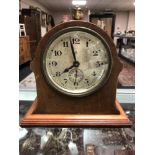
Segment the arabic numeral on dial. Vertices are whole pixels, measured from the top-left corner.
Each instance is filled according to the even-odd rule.
[[[96,50],[98,51],[93,51],[93,56],[98,56],[99,55],[99,51],[101,50]]]
[[[74,86],[78,86],[78,82],[74,82]]]
[[[95,63],[96,67],[100,67],[100,66],[104,65],[104,62],[102,61],[98,61]]]
[[[93,51],[93,56],[98,56],[98,51]]]
[[[61,74],[60,72],[56,72],[55,75],[56,76],[58,77],[62,75]]]
[[[55,61],[51,61],[53,62],[49,62],[49,66],[57,66],[58,63]]]
[[[87,79],[85,79],[85,81],[89,86],[89,80]]]
[[[55,56],[61,56],[62,54],[63,53],[59,50],[55,50],[54,53]]]
[[[65,85],[68,81],[67,79],[64,79],[65,83],[64,81]]]
[[[89,45],[89,42],[92,40],[88,39],[90,40],[86,41],[86,47],[90,46]]]
[[[58,63],[55,61],[53,61],[51,62],[52,66],[57,66]]]
[[[68,41],[64,41],[63,43],[63,47],[68,47]]]
[[[80,44],[80,39],[78,38],[73,38],[72,41],[73,44]]]

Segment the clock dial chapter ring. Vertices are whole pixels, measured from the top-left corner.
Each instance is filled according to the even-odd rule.
[[[110,49],[103,38],[98,34],[92,30],[82,27],[70,27],[72,28],[67,28],[58,32],[51,39],[43,56],[43,71],[46,79],[50,86],[51,86],[60,92],[67,95],[80,97],[88,95],[100,88],[105,82],[108,78],[110,74],[111,68],[111,62],[112,64]],[[47,63],[50,59],[52,66],[48,67]],[[104,65],[103,61],[107,61],[107,68],[103,67]],[[48,54],[51,56],[47,59]],[[106,57],[103,56],[106,54]],[[75,85],[77,86],[75,89]]]

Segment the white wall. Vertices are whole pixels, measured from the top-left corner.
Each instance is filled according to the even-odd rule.
[[[115,34],[118,30],[121,31],[123,33],[126,29],[127,28],[128,18],[128,12],[122,11],[120,12],[116,12],[116,16],[115,27]]]
[[[127,12],[129,11],[123,11],[119,12],[116,12],[116,16],[115,29],[115,34],[118,30],[121,31],[123,33],[125,32],[123,31],[134,30],[135,30],[135,12],[133,11]]]
[[[20,9],[25,8],[29,8],[29,6],[31,6],[39,8],[43,11],[49,14],[51,14],[51,11],[47,9],[47,8],[43,6],[39,3],[34,0],[21,0],[20,3]]]
[[[135,12],[129,12],[129,14],[128,25],[127,30],[135,30]]]

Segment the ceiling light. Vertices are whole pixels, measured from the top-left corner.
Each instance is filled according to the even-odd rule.
[[[74,5],[86,5],[86,0],[73,0],[72,3]]]

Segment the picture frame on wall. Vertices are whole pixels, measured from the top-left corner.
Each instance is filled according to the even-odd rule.
[[[114,37],[115,24],[115,20],[116,16],[115,13],[111,12],[104,12],[100,14],[96,13],[94,14],[90,14],[89,17],[89,21],[95,24],[101,28],[105,31],[106,31],[109,36],[113,39]]]
[[[53,27],[54,26],[55,26],[54,20],[52,16],[53,15],[48,14],[47,17],[47,25],[49,25]]]
[[[42,27],[46,27],[47,23],[47,14],[46,13],[42,11],[41,14],[41,25]]]

